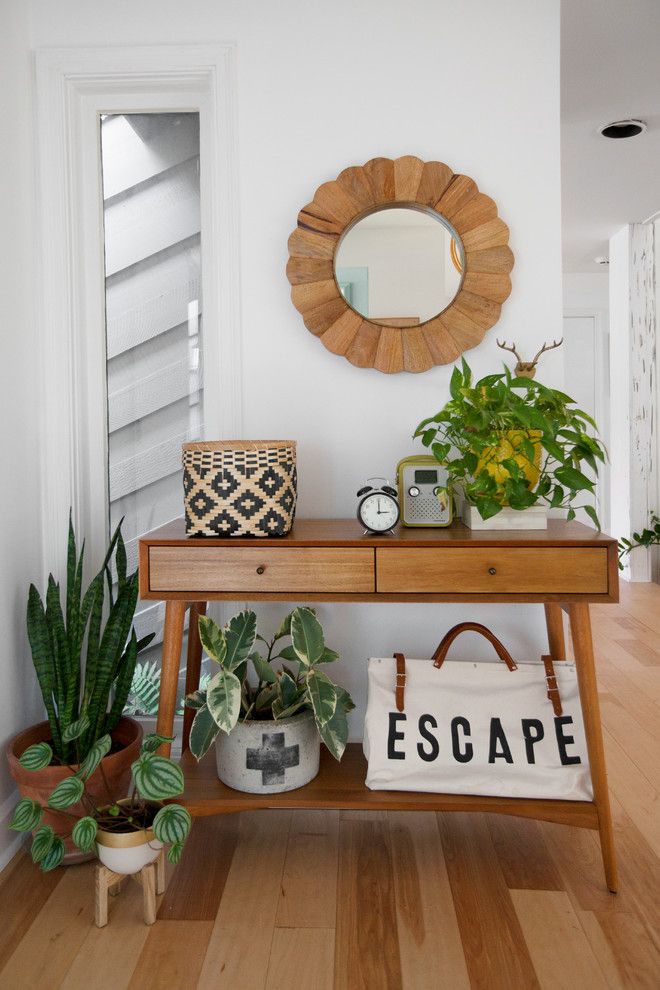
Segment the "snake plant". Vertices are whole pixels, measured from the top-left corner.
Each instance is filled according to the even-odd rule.
[[[34,584],[30,585],[27,608],[27,630],[34,664],[50,727],[53,752],[58,761],[65,764],[83,761],[101,737],[111,733],[121,717],[132,681],[138,654],[153,639],[153,633],[139,640],[132,626],[138,593],[138,572],[128,575],[126,551],[119,524],[113,535],[101,568],[83,593],[84,541],[78,555],[73,524],[69,519],[66,596],[62,605],[60,585],[50,573],[44,604]],[[116,592],[113,583],[113,569],[117,576]]]
[[[279,720],[306,711],[312,711],[319,735],[337,761],[342,757],[348,737],[347,712],[355,707],[347,691],[335,685],[321,667],[337,660],[340,656],[325,645],[322,628],[312,609],[299,607],[286,616],[276,634],[268,641],[257,633],[257,621],[254,611],[245,610],[239,613],[221,630],[208,616],[199,616],[199,629],[202,646],[219,667],[209,682],[206,690],[199,690],[187,696],[186,705],[196,710],[190,736],[190,751],[199,760],[206,753],[220,732],[230,733],[239,720]],[[254,649],[257,640],[266,648],[262,652]],[[289,646],[281,642],[288,636],[292,640]]]

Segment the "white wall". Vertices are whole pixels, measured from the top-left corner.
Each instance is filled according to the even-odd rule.
[[[25,633],[25,608],[28,582],[40,579],[40,541],[36,399],[38,393],[36,352],[32,305],[35,284],[32,264],[32,221],[30,71],[27,8],[24,4],[2,4],[0,39],[0,132],[4,136],[0,163],[0,349],[0,448],[2,452],[2,483],[0,487],[0,628],[3,637],[0,659],[0,744],[3,754],[6,742],[15,732],[41,717]],[[3,758],[0,762],[0,868],[18,842],[16,835],[6,831],[5,823],[14,802],[14,788]]]
[[[473,178],[497,203],[511,230],[511,246],[516,256],[512,296],[504,307],[502,321],[467,358],[480,375],[502,366],[495,336],[513,338],[527,352],[561,332],[561,301],[559,138],[559,5],[557,0],[501,0],[464,0],[460,5],[446,0],[336,0],[281,0],[277,3],[158,0],[87,0],[31,0],[32,46],[117,45],[236,40],[237,48],[243,355],[244,435],[298,438],[301,516],[351,516],[355,510],[355,492],[368,474],[393,474],[397,460],[416,449],[410,437],[418,421],[446,401],[451,368],[437,368],[421,376],[390,376],[357,368],[327,352],[306,329],[290,301],[286,276],[287,242],[299,209],[311,199],[316,187],[349,165],[363,163],[373,156],[412,154],[445,162]],[[538,654],[545,645],[541,607],[321,605],[328,641],[351,661],[340,675],[363,708],[365,688],[362,658],[403,648],[411,655],[429,655],[449,625],[470,615],[492,625],[517,654]],[[562,361],[555,351],[546,359],[544,381],[562,385]],[[469,640],[456,653],[483,655],[482,646]],[[262,614],[272,617],[282,609],[268,607]],[[353,733],[361,732],[359,711]]]

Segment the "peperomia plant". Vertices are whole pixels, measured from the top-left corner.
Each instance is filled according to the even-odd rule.
[[[190,750],[198,760],[202,758],[221,731],[230,733],[239,720],[279,720],[307,711],[312,712],[320,737],[337,761],[342,757],[348,737],[347,712],[355,707],[347,691],[335,685],[321,668],[339,658],[338,653],[326,647],[322,628],[312,609],[300,606],[287,615],[272,639],[267,640],[257,633],[256,613],[248,610],[238,613],[222,630],[206,615],[199,618],[200,637],[204,648],[219,667],[204,690],[197,691],[186,698],[186,706],[197,709],[190,734]],[[255,650],[257,641],[264,645],[263,651]]]
[[[85,786],[98,767],[103,775],[101,761],[111,748],[111,737],[106,733],[97,740],[77,768],[70,766],[71,773],[56,785],[49,797],[46,807],[71,818],[71,840],[83,852],[94,851],[98,831],[126,833],[152,828],[157,839],[170,846],[167,855],[170,862],[178,863],[191,826],[191,816],[185,807],[174,803],[161,803],[182,794],[184,787],[183,771],[175,762],[155,753],[161,743],[172,742],[171,738],[152,733],[145,736],[138,759],[132,764],[133,786],[129,798],[118,801],[107,786],[107,801],[100,807]],[[38,801],[24,796],[17,804],[8,827],[20,832],[34,831],[31,849],[32,860],[44,871],[49,871],[61,864],[65,851],[64,838],[56,834],[50,824],[41,824],[45,809]],[[27,748],[20,758],[21,766],[30,771],[40,770],[54,762],[54,754],[48,743],[40,742]],[[80,737],[70,730],[68,741],[75,747]],[[69,809],[83,805],[84,813],[75,813]]]
[[[484,520],[495,515],[505,506],[521,510],[543,501],[552,508],[566,508],[568,520],[575,518],[577,509],[583,509],[599,529],[600,524],[594,507],[588,503],[574,505],[579,495],[594,495],[595,479],[585,474],[585,468],[597,476],[598,462],[605,462],[606,451],[602,443],[587,430],[598,431],[594,420],[567,395],[530,378],[514,377],[508,369],[473,382],[471,369],[463,358],[462,366],[453,368],[450,384],[451,399],[439,412],[420,423],[414,433],[448,471],[450,487],[460,492],[468,503],[476,507]]]

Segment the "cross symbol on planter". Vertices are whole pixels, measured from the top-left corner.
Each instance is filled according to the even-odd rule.
[[[284,732],[262,733],[262,745],[260,749],[246,748],[246,769],[262,770],[262,786],[281,783],[285,780],[285,770],[299,765],[299,745],[284,747],[285,737]]]

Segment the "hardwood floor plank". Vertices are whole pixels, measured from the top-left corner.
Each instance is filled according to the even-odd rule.
[[[302,810],[293,815],[288,841],[275,923],[276,927],[310,929],[334,929],[337,909],[337,887],[339,812],[322,810]]]
[[[402,984],[392,860],[387,822],[373,821],[341,821],[340,825],[338,903],[335,950],[335,990],[399,990]]]
[[[334,981],[334,951],[335,933],[334,928],[323,928],[318,927],[309,929],[293,928],[280,928],[275,930],[271,948],[266,985],[266,990],[291,990],[292,985],[309,990],[332,990]]]
[[[12,860],[2,873],[0,885],[0,917],[3,921],[0,925],[0,972],[14,951],[36,917],[64,875],[64,869],[43,873],[34,865],[28,852],[21,850]]]
[[[150,929],[127,990],[189,990],[196,985],[213,926],[211,922],[197,921],[157,921]]]
[[[559,891],[512,890],[511,896],[541,987],[545,990],[571,990],[578,986],[583,990],[600,990],[607,986],[607,981],[566,892]]]
[[[216,917],[236,846],[239,822],[237,814],[196,819],[185,848],[181,862],[172,874],[158,912],[159,919],[174,920],[192,920],[214,921]]]
[[[660,967],[660,955],[651,935],[647,928],[637,915],[624,911],[617,912],[595,912],[596,917],[611,948],[625,986],[631,990],[658,990]]]
[[[660,791],[660,750],[659,737],[655,737],[631,716],[615,697],[607,695],[601,698],[601,710],[604,726],[626,755],[634,764],[655,791]]]
[[[618,964],[611,946],[605,935],[596,915],[592,912],[576,910],[576,914],[605,978],[609,990],[625,990],[626,981]]]
[[[64,868],[61,879],[36,917],[0,975],[0,989],[9,990],[56,990],[71,966],[93,923],[94,915],[94,881],[92,864]]]
[[[265,990],[272,938],[275,929],[268,929],[264,932],[252,931],[246,925],[241,929],[224,929],[214,926],[209,942],[197,985],[197,990]]]
[[[420,987],[445,985],[455,990],[468,989],[470,985],[453,899],[435,816],[424,812],[388,812],[394,880],[398,936],[403,990],[416,990]]]
[[[537,822],[497,815],[487,814],[485,818],[506,885],[510,889],[562,890],[563,886],[559,873],[547,847],[542,833]]]
[[[493,990],[510,990],[514,987],[530,988],[539,986],[531,958],[483,816],[479,814],[455,813],[439,813],[437,817],[470,979],[472,987]]]
[[[606,728],[603,734],[609,782],[611,788],[627,813],[653,850],[656,856],[660,856],[660,795],[651,785],[635,764],[624,752]]]

